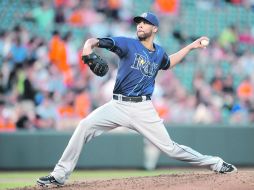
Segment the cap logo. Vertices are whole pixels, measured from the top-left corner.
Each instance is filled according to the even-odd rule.
[[[141,16],[146,18],[147,17],[147,13],[143,13]]]

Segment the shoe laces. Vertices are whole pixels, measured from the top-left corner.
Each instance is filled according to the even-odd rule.
[[[52,179],[54,177],[50,175],[49,175],[44,177],[47,179]]]
[[[222,167],[220,171],[223,172],[228,171],[231,167],[231,165],[226,163],[223,163]]]

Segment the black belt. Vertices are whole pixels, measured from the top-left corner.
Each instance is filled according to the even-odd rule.
[[[116,100],[120,100],[130,102],[140,102],[148,100],[151,100],[151,97],[147,95],[148,96],[142,96],[132,97],[128,97],[120,95],[113,95],[113,99]]]

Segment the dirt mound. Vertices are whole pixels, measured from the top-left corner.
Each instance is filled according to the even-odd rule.
[[[254,190],[254,171],[239,171],[238,173],[228,174],[219,174],[208,172],[194,172],[186,174],[182,174],[164,175],[148,177],[135,177],[119,179],[101,180],[96,180],[80,182],[71,183],[67,184],[63,187],[52,187],[46,189],[71,190],[77,190],[81,189],[90,190],[146,190],[185,190],[243,190]],[[23,188],[19,188],[19,190],[40,190],[45,188],[39,187],[27,187]]]

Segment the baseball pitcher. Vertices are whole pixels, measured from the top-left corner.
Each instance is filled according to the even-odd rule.
[[[138,25],[136,30],[137,38],[118,37],[106,38],[91,38],[86,41],[84,45],[82,58],[85,64],[87,64],[94,73],[99,76],[104,76],[108,70],[108,66],[106,62],[93,52],[93,48],[104,48],[117,54],[120,59],[112,100],[95,110],[88,116],[80,121],[69,142],[63,154],[50,175],[38,179],[37,183],[42,186],[46,186],[52,184],[60,186],[64,184],[74,169],[84,144],[93,138],[120,126],[126,127],[136,131],[141,134],[162,151],[172,158],[190,163],[197,166],[204,166],[218,173],[229,173],[237,171],[236,167],[227,163],[220,158],[214,156],[204,155],[186,146],[178,144],[172,140],[166,130],[162,120],[158,115],[151,101],[155,83],[155,79],[159,70],[166,70],[172,68],[182,60],[190,51],[195,49],[204,48],[205,46],[201,41],[206,40],[210,40],[206,37],[202,37],[193,42],[176,53],[169,56],[162,47],[153,42],[159,27],[159,22],[155,14],[147,12],[139,16],[134,17],[134,22]]]

